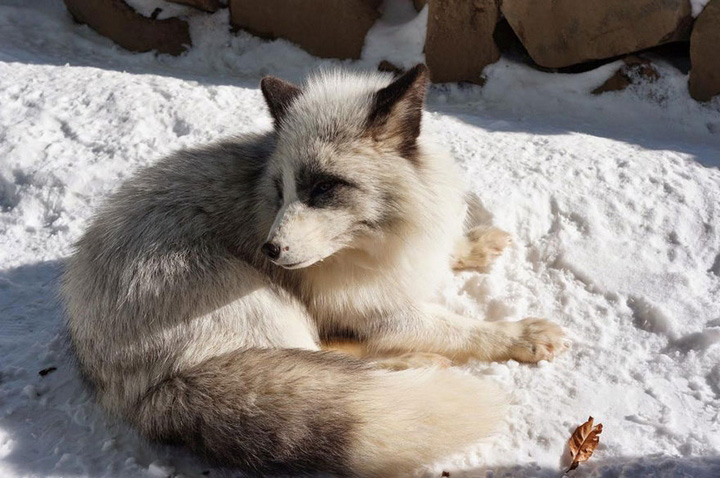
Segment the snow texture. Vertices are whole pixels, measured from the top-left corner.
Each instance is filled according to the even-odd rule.
[[[160,20],[177,16],[185,16],[190,15],[195,11],[193,7],[161,0],[123,0],[129,5],[138,13],[146,17],[152,17],[154,12],[158,10],[156,18]]]
[[[575,476],[720,477],[720,132],[720,101],[699,105],[687,94],[687,76],[657,58],[661,79],[597,97],[589,93],[612,74],[619,62],[577,75],[547,74],[504,59],[488,68],[486,86],[434,85],[431,90],[424,123],[457,158],[471,188],[481,196],[487,222],[511,232],[516,241],[488,275],[468,271],[455,276],[438,295],[452,309],[490,321],[543,315],[560,323],[573,338],[573,349],[553,362],[530,366],[513,363],[469,364],[467,372],[492,377],[513,393],[513,403],[504,426],[492,439],[423,472],[430,478],[448,469],[452,476],[558,477],[567,437],[590,415],[604,424],[600,448]],[[57,298],[57,279],[64,261],[97,205],[134,171],[179,148],[204,143],[226,135],[269,128],[271,123],[257,86],[261,75],[274,74],[296,82],[318,67],[374,68],[382,57],[406,67],[421,59],[426,11],[416,14],[404,0],[389,1],[384,16],[369,33],[362,61],[318,60],[284,40],[266,42],[244,33],[230,34],[226,8],[212,15],[189,13],[194,48],[181,58],[125,52],[85,26],[75,24],[59,0],[0,0],[0,477],[185,477],[226,476],[183,449],[151,446],[98,411],[70,359],[62,329],[62,308]]]
[[[691,6],[691,13],[693,17],[697,17],[702,11],[709,2],[711,0],[690,0]]]

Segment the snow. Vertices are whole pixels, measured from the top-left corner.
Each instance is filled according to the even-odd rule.
[[[193,7],[169,2],[162,0],[123,0],[138,13],[146,17],[151,17],[156,10],[159,9],[156,19],[162,20],[167,18],[191,15],[194,13]]]
[[[720,99],[702,106],[687,95],[687,76],[657,58],[660,80],[595,97],[589,93],[612,74],[619,62],[577,75],[546,74],[504,59],[488,68],[486,86],[433,85],[424,122],[456,156],[472,189],[481,196],[487,221],[512,233],[516,241],[489,274],[461,272],[440,292],[441,300],[457,311],[491,320],[544,316],[560,322],[572,336],[573,348],[550,364],[471,364],[466,371],[498,380],[514,397],[507,420],[498,434],[473,450],[432,466],[425,475],[480,476],[559,477],[565,442],[574,428],[591,415],[605,426],[596,455],[573,474],[577,476],[720,476],[720,112]],[[222,136],[267,128],[271,123],[257,87],[260,76],[271,73],[298,82],[313,68],[334,65],[373,69],[381,57],[407,67],[422,57],[424,11],[417,16],[397,0],[386,5],[385,17],[372,29],[361,61],[318,60],[285,41],[265,42],[243,33],[234,36],[227,31],[227,11],[189,15],[194,48],[181,58],[126,52],[71,19],[57,0],[0,0],[0,477],[198,477],[223,475],[184,450],[147,445],[123,425],[106,419],[85,390],[69,357],[62,329],[62,309],[56,294],[62,263],[96,206],[136,169],[177,148],[206,142]]]
[[[368,68],[376,67],[382,60],[386,60],[401,68],[408,69],[417,64],[424,61],[425,26],[427,22],[428,10],[427,4],[419,14],[411,1],[403,0],[394,0],[383,3],[384,9],[381,16],[370,29],[366,37],[362,58],[364,64]]]
[[[702,11],[709,2],[711,0],[690,0],[691,8],[691,13],[694,18],[696,18]]]

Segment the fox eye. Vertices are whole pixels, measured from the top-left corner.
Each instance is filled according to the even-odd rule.
[[[327,193],[333,189],[334,189],[337,184],[336,182],[328,181],[324,181],[316,184],[312,191],[312,196],[320,196]]]

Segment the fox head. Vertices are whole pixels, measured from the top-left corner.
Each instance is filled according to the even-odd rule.
[[[265,77],[261,82],[261,89],[274,121],[276,147],[265,168],[258,195],[262,214],[266,218],[267,236],[260,250],[275,264],[288,269],[305,268],[346,249],[360,249],[373,254],[373,248],[382,247],[382,239],[405,219],[404,209],[412,199],[411,191],[426,187],[418,179],[417,170],[422,167],[418,141],[421,125],[422,109],[428,81],[425,65],[418,65],[394,80],[383,74],[362,74],[342,72],[326,72],[313,77],[301,88],[274,77]]]

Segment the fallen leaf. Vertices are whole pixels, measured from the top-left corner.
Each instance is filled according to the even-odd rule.
[[[590,458],[597,447],[599,443],[599,435],[602,433],[603,427],[601,423],[593,427],[593,418],[591,415],[587,422],[577,427],[573,433],[568,443],[572,459],[572,463],[567,471],[574,470],[580,463],[585,462]]]

